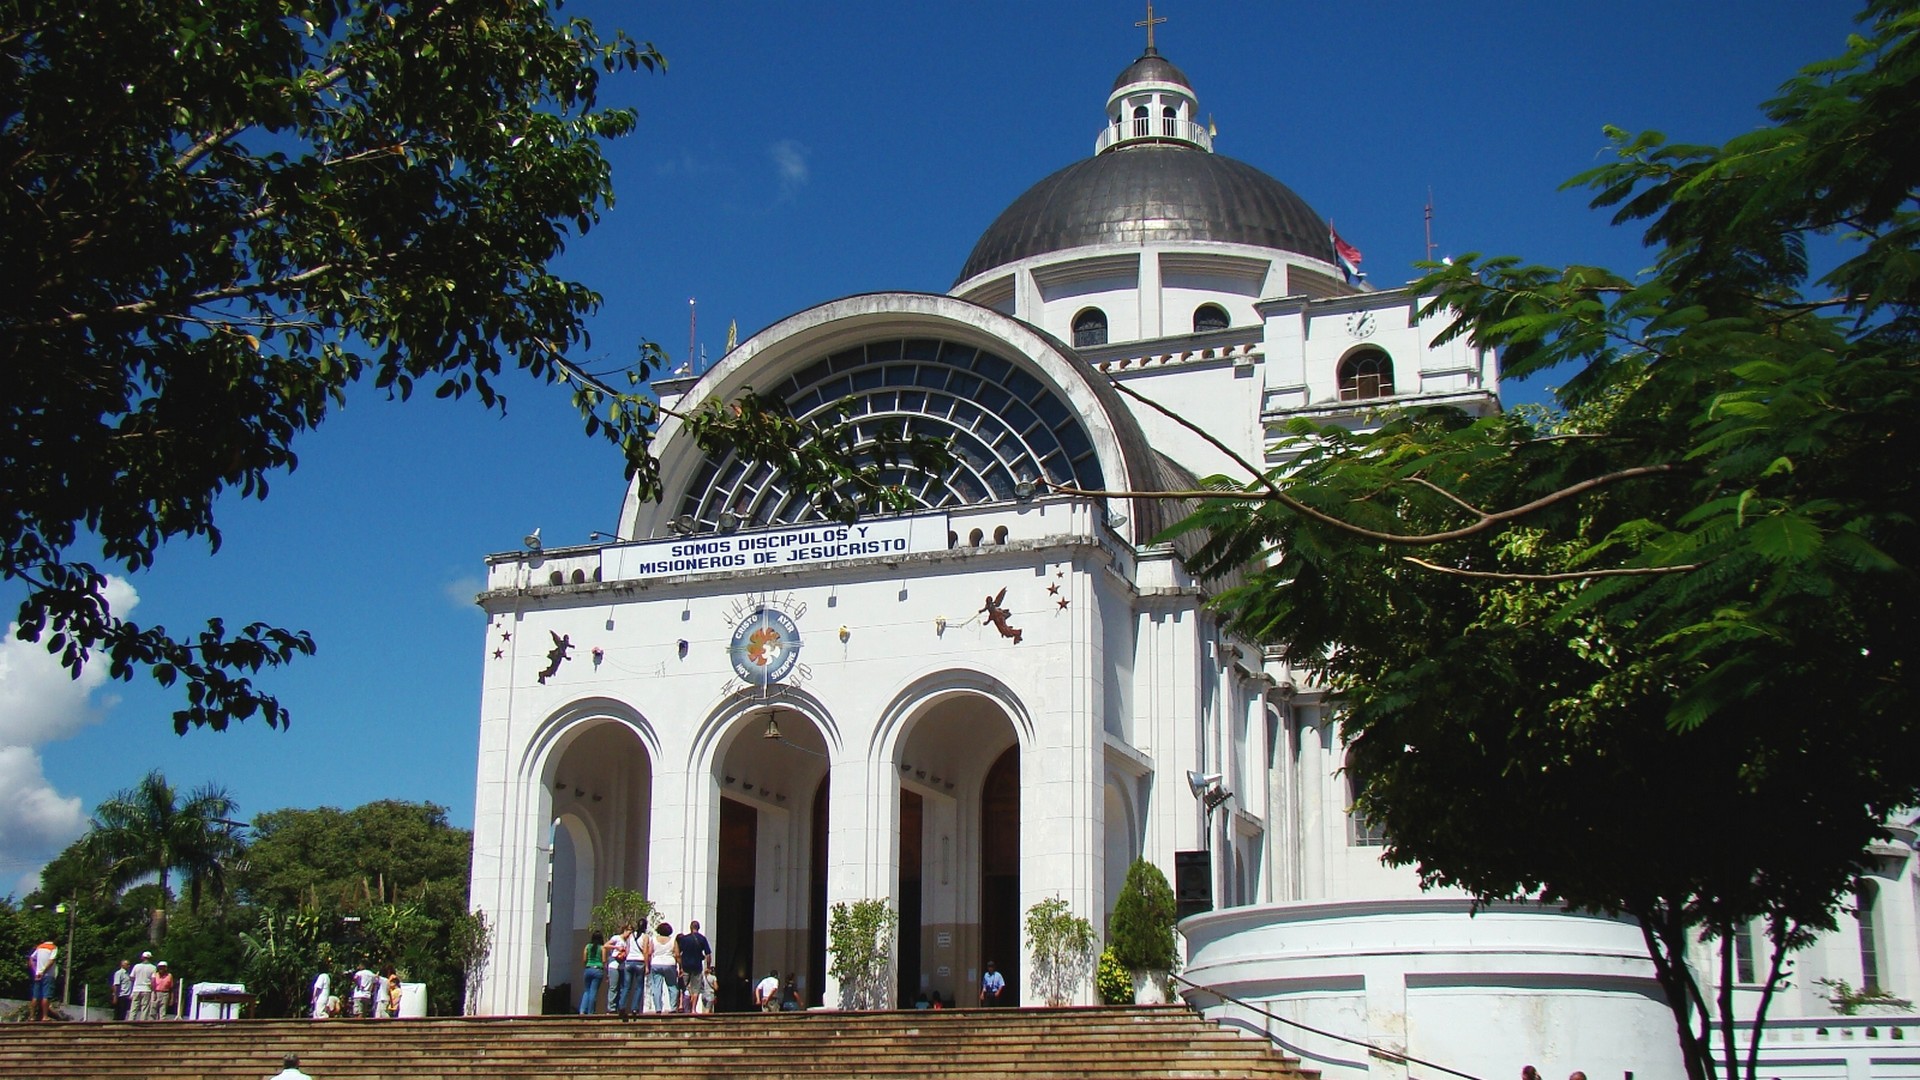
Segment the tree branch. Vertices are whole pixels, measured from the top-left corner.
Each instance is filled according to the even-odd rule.
[[[1303,516],[1361,538],[1383,543],[1429,546],[1469,537],[1612,483],[1650,475],[1677,472],[1681,467],[1670,464],[1634,467],[1582,481],[1518,507],[1491,513],[1481,511],[1442,491],[1446,495],[1478,516],[1476,523],[1453,530],[1409,536],[1366,529],[1319,510],[1289,496],[1272,478],[1222,441],[1179,414],[1109,377],[1109,383],[1119,392],[1150,407],[1196,435],[1240,465],[1266,490],[1263,494],[1242,489],[1159,492],[1103,490],[1092,491],[1040,481],[1045,487],[1076,496],[1175,499],[1235,499],[1278,503]]]
[[[299,287],[321,275],[336,269],[335,264],[323,263],[284,278],[208,290],[183,297],[183,308]],[[102,319],[159,313],[168,318],[179,318],[181,313],[170,309],[172,305],[157,299],[149,299],[92,312],[71,312],[57,319],[37,324],[36,329],[60,329],[87,324]]]
[[[1508,510],[1484,514],[1473,524],[1439,532],[1409,535],[1382,532],[1355,525],[1300,502],[1283,493],[1271,494],[1239,489],[1192,489],[1175,491],[1091,490],[1040,481],[1047,488],[1067,494],[1086,497],[1119,497],[1165,499],[1201,499],[1276,502],[1304,516],[1359,538],[1382,543],[1415,546],[1430,546],[1474,536],[1601,487],[1626,480],[1681,471],[1681,465],[1661,464],[1628,468],[1577,483]]]
[[[1691,572],[1701,568],[1701,564],[1684,564],[1662,567],[1629,567],[1550,573],[1515,573],[1492,571],[1475,571],[1440,565],[1411,556],[1402,556],[1403,560],[1428,570],[1459,577],[1520,582],[1548,582],[1573,581],[1603,577],[1647,576]]]

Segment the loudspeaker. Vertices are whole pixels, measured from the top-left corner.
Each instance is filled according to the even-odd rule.
[[[1179,918],[1211,910],[1213,906],[1211,888],[1211,853],[1206,850],[1176,851],[1175,856],[1175,889],[1177,912]]]

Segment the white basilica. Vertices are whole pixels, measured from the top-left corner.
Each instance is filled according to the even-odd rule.
[[[1442,403],[1480,412],[1499,408],[1497,358],[1459,341],[1436,347],[1407,290],[1355,288],[1340,272],[1326,221],[1283,183],[1215,151],[1189,79],[1151,47],[1113,82],[1088,157],[1039,181],[985,230],[948,294],[879,293],[832,300],[767,326],[699,376],[655,384],[680,409],[754,390],[779,395],[802,418],[850,401],[857,416],[950,441],[955,464],[942,475],[901,472],[919,509],[838,526],[764,467],[704,452],[670,419],[657,439],[668,495],[659,505],[625,499],[618,542],[490,556],[471,902],[498,927],[483,1007],[494,1014],[535,1012],[544,986],[575,983],[591,905],[612,886],[641,890],[677,926],[698,918],[716,945],[724,1004],[769,967],[792,973],[810,1003],[835,1000],[826,973],[826,913],[835,902],[888,897],[899,914],[898,992],[904,1004],[923,991],[966,1003],[990,958],[1027,1002],[1022,914],[1056,895],[1101,927],[1130,860],[1198,867],[1214,910],[1183,921],[1188,975],[1318,1029],[1318,1034],[1196,997],[1224,1019],[1265,1029],[1331,1077],[1406,1077],[1403,1053],[1479,1076],[1511,1076],[1526,1062],[1551,1075],[1660,1078],[1680,1074],[1669,1016],[1633,925],[1525,906],[1481,910],[1379,863],[1378,839],[1354,816],[1330,707],[1275,654],[1226,635],[1174,548],[1152,541],[1183,507],[1119,493],[1180,490],[1237,465],[1207,439],[1115,389],[1115,383],[1180,415],[1246,461],[1265,464],[1286,421],[1299,415],[1360,425],[1381,405]],[[1839,1030],[1814,978],[1920,990],[1910,847],[1887,850],[1876,893],[1830,942],[1809,952],[1775,1016],[1804,1017],[1807,1052]]]

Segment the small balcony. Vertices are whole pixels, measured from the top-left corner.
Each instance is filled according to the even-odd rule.
[[[1205,150],[1212,151],[1212,137],[1206,126],[1175,118],[1140,117],[1124,119],[1119,126],[1107,125],[1096,139],[1095,154],[1119,143],[1142,142],[1174,142],[1195,145]]]

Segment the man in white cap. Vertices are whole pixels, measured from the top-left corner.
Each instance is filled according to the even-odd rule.
[[[163,959],[157,962],[157,970],[153,982],[153,1002],[152,1011],[154,1019],[164,1019],[173,1013],[173,992],[175,984],[175,977],[169,969],[168,962]]]
[[[151,951],[141,953],[139,961],[131,968],[132,984],[130,1018],[135,1021],[155,1019],[156,1015],[153,983],[157,970]]]

